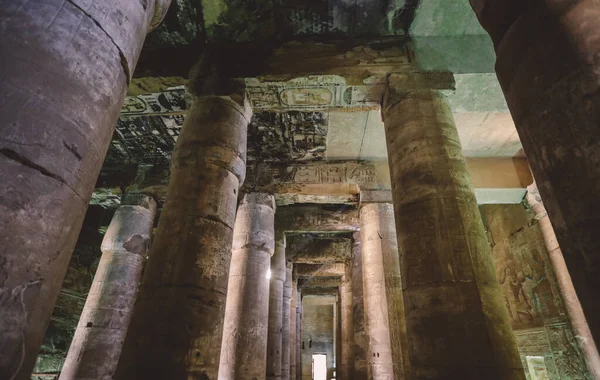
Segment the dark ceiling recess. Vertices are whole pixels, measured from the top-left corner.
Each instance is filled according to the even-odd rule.
[[[415,18],[417,8],[419,7],[421,0],[406,0],[405,5],[396,12],[393,18],[392,25],[393,28],[399,35],[400,33],[408,35],[411,26]]]

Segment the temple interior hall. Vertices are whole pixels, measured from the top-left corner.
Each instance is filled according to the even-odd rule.
[[[595,0],[0,0],[0,380],[600,380],[600,3]]]

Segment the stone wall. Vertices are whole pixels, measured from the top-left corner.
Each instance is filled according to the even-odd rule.
[[[310,296],[308,295],[303,297],[302,303],[303,307],[302,332],[302,340],[301,344],[302,352],[302,380],[312,380],[312,354],[327,354],[327,366],[328,378],[331,378],[334,368],[334,317],[335,297],[331,296]]]
[[[589,378],[581,352],[572,332],[562,298],[559,292],[554,273],[539,227],[532,211],[522,203],[512,205],[484,205],[480,207],[491,246],[498,279],[502,288],[526,374],[528,379],[535,380],[547,379],[552,380],[585,379]]]

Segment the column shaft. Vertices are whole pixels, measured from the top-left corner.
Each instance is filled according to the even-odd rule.
[[[405,77],[399,76],[396,83],[392,77],[384,106],[384,115],[399,247],[402,253],[401,264],[407,331],[409,331],[410,377],[416,379],[445,379],[450,378],[473,379],[523,379],[524,375],[501,291],[495,276],[489,246],[470,181],[451,110],[441,93],[425,90],[402,95],[395,92],[397,88],[406,88]]]
[[[173,155],[171,177],[151,252],[147,262],[133,316],[117,371],[117,379],[211,378],[216,380],[218,369],[224,317],[238,189],[244,178],[247,130],[252,111],[245,99],[241,105],[229,97],[206,96],[197,98],[188,113]]]
[[[353,283],[352,278],[353,270],[351,261],[345,262],[345,273],[341,281],[340,291],[341,315],[341,329],[340,333],[341,337],[341,353],[339,363],[339,378],[343,380],[350,380],[354,379],[353,372],[354,357],[353,352],[354,345],[353,306]]]
[[[290,313],[290,380],[296,380],[297,376],[296,370],[297,362],[297,344],[296,346],[297,338],[297,332],[296,328],[297,318],[297,306],[298,300],[297,277],[293,275],[292,289],[292,293]]]
[[[531,206],[536,215],[534,216],[537,220],[551,261],[558,285],[561,294],[570,320],[571,326],[583,353],[588,370],[594,379],[600,379],[600,357],[577,295],[576,293],[560,247],[535,182],[528,187],[527,201]]]
[[[282,355],[281,376],[282,380],[289,380],[290,378],[290,315],[292,292],[292,271],[293,267],[291,262],[286,263],[286,276],[283,289],[282,323]]]
[[[297,294],[296,321],[296,338],[295,342],[296,348],[295,355],[296,353],[296,379],[301,380],[302,378],[302,297],[299,289]]]
[[[276,241],[275,253],[271,259],[271,274],[269,296],[268,333],[267,352],[267,366],[266,379],[280,379],[282,371],[282,352],[283,320],[283,288],[286,275],[285,250],[285,241],[283,238]]]
[[[565,1],[539,1],[533,6],[501,0],[470,0],[481,23],[491,36],[496,50],[496,71],[519,136],[562,250],[566,264],[572,275],[572,280],[596,343],[600,345],[600,298],[597,293],[600,288],[600,212],[600,198],[597,193],[600,186],[600,73],[600,25],[598,21],[600,2],[593,0]]]
[[[252,193],[244,195],[238,210],[235,224],[233,246],[226,307],[218,377],[221,380],[251,380],[264,378],[266,372],[267,340],[269,313],[269,283],[268,274],[271,257],[274,251],[274,223],[275,203],[273,195],[261,193]]]
[[[368,380],[368,374],[367,366],[368,338],[365,329],[365,314],[363,294],[362,254],[361,249],[360,232],[353,233],[352,260],[352,297],[353,295],[352,308],[353,325],[354,333],[353,338],[354,346],[352,350],[351,363],[353,361],[352,380]]]
[[[146,34],[163,17],[170,0],[150,0],[146,2],[94,2],[80,6],[81,1],[45,0],[12,0],[2,2],[0,36],[2,76],[0,80],[0,132],[0,279],[0,379],[29,379],[83,222],[84,216],[117,121],[122,104]]]
[[[392,209],[390,205],[373,203],[361,205],[360,213],[363,266],[363,279],[367,328],[370,343],[368,359],[373,379],[404,379],[403,351],[405,339],[402,334],[405,330],[404,323],[404,314],[401,288],[398,274],[399,268],[393,268],[393,257],[398,257],[398,246],[396,242]]]
[[[152,198],[138,194],[131,194],[124,197],[111,222],[104,237],[101,248],[103,253],[99,264],[72,342],[60,375],[60,380],[82,379],[99,380],[111,380],[117,365],[122,346],[131,317],[144,262],[151,236],[156,212],[156,203]]]

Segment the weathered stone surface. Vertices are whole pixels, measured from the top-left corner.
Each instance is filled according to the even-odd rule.
[[[354,379],[354,354],[353,350],[355,345],[354,341],[353,298],[353,283],[352,276],[353,274],[352,261],[349,260],[345,262],[345,272],[341,280],[341,285],[339,289],[340,297],[340,306],[341,330],[340,328],[341,350],[337,361],[339,364],[338,371],[342,380],[346,379],[350,380]]]
[[[485,378],[524,379],[524,375],[500,288],[496,278],[484,229],[471,186],[452,114],[442,95],[431,90],[423,90],[386,97],[383,109],[389,157],[399,249],[401,253],[401,265],[407,329],[410,333],[408,349],[410,357],[410,375],[416,379],[438,379],[451,377],[468,379]]]
[[[296,308],[296,338],[295,342],[296,348],[296,379],[303,379],[303,370],[302,345],[303,341],[302,332],[302,325],[303,309],[301,289],[298,289],[297,301]]]
[[[568,299],[569,293],[564,293],[563,273],[554,270],[556,257],[561,252],[557,244],[546,246],[550,241],[546,239],[548,231],[544,231],[544,219],[548,218],[541,204],[530,194],[527,198],[535,205],[533,210],[521,205],[491,205],[481,206],[480,210],[485,221],[494,260],[496,275],[501,285],[505,304],[509,311],[512,327],[516,335],[519,352],[526,371],[532,371],[528,366],[527,356],[543,356],[543,361],[535,364],[536,368],[547,372],[549,379],[583,379],[588,377],[583,350],[587,347],[591,365],[594,357],[590,349],[596,350],[588,329],[587,338],[571,329],[570,318],[575,329],[582,321],[570,317],[570,309],[576,299]],[[551,345],[549,339],[552,334],[558,334],[567,343]],[[590,374],[593,374],[592,366],[588,365]]]
[[[279,207],[276,217],[276,223],[279,229],[288,232],[322,232],[326,231],[333,232],[348,232],[357,231],[359,223],[357,210],[353,207],[342,205],[334,205],[323,207],[309,205],[305,206],[293,206]]]
[[[269,306],[270,302],[268,273],[272,256],[275,250],[274,222],[275,202],[272,195],[263,193],[252,193],[244,195],[239,206],[235,223],[231,264],[227,294],[218,378],[222,380],[236,379],[249,380],[264,378],[266,372],[268,376],[275,375],[272,370],[267,371],[267,343],[272,340],[267,335],[269,331]],[[277,303],[281,304],[282,300],[281,285],[284,253],[279,246],[279,251],[275,259],[279,261],[271,275],[278,281]],[[278,324],[279,332],[282,327]]]
[[[286,236],[286,255],[288,259],[300,264],[325,264],[345,261],[351,259],[351,249],[352,243],[351,239],[342,235],[312,234],[291,234]]]
[[[334,310],[336,306],[336,296],[305,295],[303,298],[303,328],[301,342],[302,340],[302,375],[301,379],[312,379],[312,354],[327,354],[327,372],[330,377],[334,369],[334,353],[335,349],[334,328],[335,319]]]
[[[133,71],[146,34],[153,20],[159,20],[170,1],[123,2],[115,1],[97,2],[51,0],[24,1],[4,1],[0,8],[1,32],[2,79],[0,83],[2,126],[0,141],[0,222],[0,344],[0,378],[25,379],[30,375],[82,224],[86,208],[105,154]]]
[[[284,286],[283,287],[282,325],[282,352],[281,375],[282,380],[290,380],[290,314],[292,291],[292,278],[293,264],[287,261],[286,265]]]
[[[367,360],[368,346],[368,336],[366,332],[364,295],[363,288],[362,250],[360,236],[360,232],[353,233],[352,260],[352,297],[353,295],[352,305],[353,327],[354,345],[352,349],[353,355],[353,365],[352,380],[368,380]]]
[[[196,377],[217,378],[231,254],[231,247],[239,187],[245,177],[245,158],[247,127],[251,113],[245,100],[235,96],[229,97],[199,96],[188,114],[173,156],[173,169],[166,198],[145,272],[116,376],[119,379],[154,379]]]
[[[156,203],[152,198],[138,194],[128,194],[114,215],[103,240],[101,248],[103,253],[67,356],[60,375],[60,380],[84,379],[112,379],[117,365],[122,346],[133,311],[134,302],[142,272],[142,268],[150,241],[156,212]]]
[[[470,0],[480,20],[494,42],[497,56],[496,71],[521,140],[562,250],[581,304],[596,342],[600,342],[600,298],[596,295],[600,285],[600,241],[598,237],[600,233],[600,199],[597,195],[600,184],[600,141],[599,137],[600,109],[600,27],[596,21],[600,6],[596,1],[543,2],[531,8],[512,2],[492,0]]]
[[[283,326],[284,283],[286,276],[286,246],[285,240],[280,240],[276,242],[274,255],[271,259],[270,272],[271,276],[270,280],[269,299],[268,330],[266,374],[267,379],[280,379],[282,371],[282,360],[283,350],[282,346]]]
[[[386,299],[387,313],[382,316],[387,319],[392,357],[393,373],[396,378],[403,378],[409,365],[408,348],[408,341],[406,327],[404,302],[402,288],[402,279],[400,273],[400,255],[397,244],[393,205],[389,203],[363,203],[360,210],[361,224],[361,240],[363,256],[370,255],[380,255],[383,268],[383,273],[373,273],[378,276],[383,275],[383,280],[376,278],[376,285],[380,282],[384,285],[382,290]],[[368,291],[380,291],[373,288],[371,284]]]
[[[296,271],[298,278],[306,278],[310,279],[316,277],[340,277],[344,275],[345,271],[344,264],[342,263],[336,263],[332,264],[325,264],[321,265],[315,264],[295,264]]]
[[[575,337],[581,349],[588,370],[592,377],[596,379],[600,379],[600,356],[581,306],[579,299],[574,289],[572,279],[567,267],[551,223],[543,203],[535,182],[527,188],[529,189],[526,200],[535,214],[535,219],[538,223],[539,228],[556,278],[557,285],[564,302],[564,306],[569,317],[570,323]]]
[[[360,209],[361,227],[361,245],[363,276],[363,290],[366,330],[369,341],[367,359],[371,378],[378,380],[394,380],[396,375],[402,379],[404,372],[401,351],[402,340],[392,336],[391,328],[399,329],[401,325],[391,326],[392,316],[396,322],[403,317],[404,313],[394,316],[390,315],[390,304],[393,300],[388,295],[386,280],[386,270],[384,260],[384,250],[391,250],[397,252],[398,248],[393,237],[394,229],[385,224],[391,220],[383,215],[384,211],[379,209],[379,204],[364,204]]]
[[[290,312],[290,376],[289,374],[291,380],[301,380],[297,378],[297,338],[296,334],[297,332],[296,328],[297,318],[296,314],[297,304],[299,303],[298,290],[298,281],[297,277],[295,273],[296,269],[294,268],[293,274],[292,287],[292,294]]]

